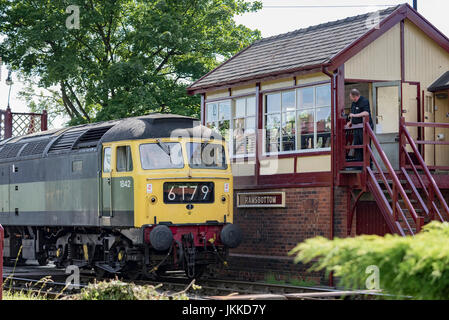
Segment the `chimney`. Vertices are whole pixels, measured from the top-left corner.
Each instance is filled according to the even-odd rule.
[[[418,11],[417,2],[417,0],[413,0],[413,6],[414,10]]]

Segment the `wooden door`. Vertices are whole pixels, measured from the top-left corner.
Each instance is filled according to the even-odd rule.
[[[434,99],[432,93],[424,93],[424,122],[435,122]],[[424,155],[425,161],[428,166],[435,166],[435,145],[426,144],[424,147]],[[431,141],[435,140],[435,128],[428,127],[424,129],[424,140]]]
[[[383,236],[388,233],[390,233],[388,226],[375,201],[362,201],[357,204],[356,213],[356,235],[376,235]]]
[[[406,122],[420,122],[419,111],[420,113],[419,106],[419,98],[418,85],[414,84],[402,83],[402,114]],[[415,141],[419,138],[418,134],[419,128],[409,126],[407,129],[411,136]],[[406,147],[408,152],[412,152],[412,149],[408,143]]]
[[[386,83],[373,83],[373,112],[375,119],[373,119],[375,132],[377,138],[384,152],[395,170],[399,170],[399,123],[401,108],[401,86],[400,82],[390,82]],[[376,151],[375,156],[384,169],[382,170],[386,170],[382,163],[379,156]]]
[[[449,96],[448,91],[443,91],[435,93],[435,122],[440,123],[449,123]],[[440,166],[449,167],[449,145],[435,145],[435,165]],[[449,128],[435,128],[435,137],[436,141],[443,142],[449,141]]]

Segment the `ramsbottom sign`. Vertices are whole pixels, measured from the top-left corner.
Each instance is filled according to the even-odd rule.
[[[256,192],[254,193],[237,193],[237,207],[241,208],[262,207],[285,207],[285,192]]]

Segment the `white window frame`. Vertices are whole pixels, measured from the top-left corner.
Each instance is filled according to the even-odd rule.
[[[266,111],[266,95],[281,93],[281,108],[280,112],[281,116],[281,128],[283,121],[283,114],[288,112],[282,111],[282,93],[285,92],[292,91],[292,88],[286,89],[282,89],[275,91],[269,93],[263,94],[263,99],[262,120],[263,124],[262,131],[262,155],[267,156],[295,154],[303,154],[319,152],[323,152],[330,151],[332,147],[322,148],[318,148],[298,150],[299,144],[297,135],[298,131],[298,91],[302,89],[312,87],[314,90],[313,98],[314,120],[314,146],[318,145],[317,144],[317,108],[321,108],[330,107],[332,113],[332,97],[330,100],[328,106],[316,106],[316,88],[324,86],[331,86],[331,82],[327,83],[310,85],[306,85],[293,89],[295,92],[295,129],[296,133],[295,144],[296,150],[290,151],[267,152],[266,147],[266,124],[265,117],[268,113]],[[309,110],[313,108],[302,109],[305,110]],[[282,133],[281,138],[282,140]]]
[[[204,118],[205,116],[204,123],[207,127],[207,122],[213,122],[216,128],[218,133],[220,115],[219,104],[222,103],[229,102],[231,109],[231,116],[229,120],[230,121],[229,130],[229,141],[227,141],[229,154],[231,155],[231,159],[248,158],[252,158],[256,156],[256,153],[234,155],[234,120],[236,119],[235,114],[236,100],[245,99],[245,115],[244,119],[251,117],[255,117],[255,142],[257,145],[257,130],[258,132],[257,124],[258,122],[257,99],[255,94],[242,97],[238,97],[234,98],[230,97],[225,99],[205,103]],[[212,104],[217,104],[217,110],[218,114],[217,116],[217,120],[212,121],[208,121],[208,105]],[[255,116],[246,116],[247,99],[254,98],[255,102]]]

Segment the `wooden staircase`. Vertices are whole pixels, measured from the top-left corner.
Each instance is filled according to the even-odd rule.
[[[402,236],[413,235],[421,231],[423,226],[433,220],[444,221],[449,221],[449,208],[441,192],[432,176],[417,147],[406,128],[404,119],[401,119],[400,130],[400,151],[401,163],[399,171],[395,171],[381,147],[374,133],[368,123],[368,119],[364,119],[363,127],[364,137],[364,144],[358,147],[364,149],[364,160],[362,164],[361,179],[367,191],[371,192],[391,232]],[[373,150],[377,151],[383,165],[387,170],[382,170],[381,164],[374,156]],[[407,151],[406,145],[410,145],[412,152]],[[354,149],[353,146],[346,149]]]

